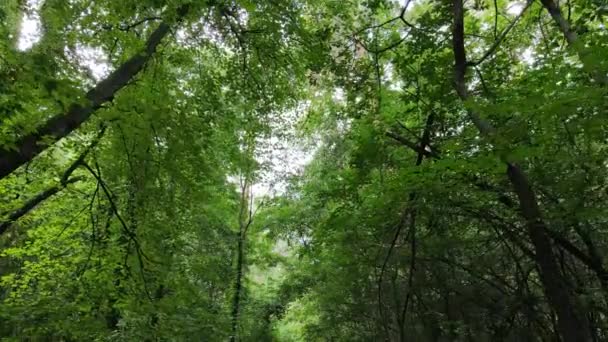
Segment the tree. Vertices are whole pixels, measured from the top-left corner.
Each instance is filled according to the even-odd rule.
[[[0,335],[3,340],[231,341],[553,341],[602,341],[608,339],[608,274],[604,252],[607,247],[606,181],[608,40],[603,2],[582,0],[515,3],[506,1],[266,1],[46,1],[35,3],[9,0],[0,11],[0,129]],[[23,16],[38,22],[39,31],[28,44],[23,44]]]

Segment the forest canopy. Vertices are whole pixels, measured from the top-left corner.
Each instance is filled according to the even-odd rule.
[[[608,341],[608,178],[608,6],[604,0],[119,0],[2,0],[0,10],[0,341]]]

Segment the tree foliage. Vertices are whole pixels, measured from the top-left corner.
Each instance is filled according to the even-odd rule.
[[[501,0],[391,1],[285,1],[217,0],[33,1],[7,0],[0,7],[0,332],[1,340],[115,341],[600,341],[608,339],[608,284],[606,224],[608,114],[608,32],[605,27],[606,4],[591,0],[510,2]],[[26,17],[40,22],[34,43],[23,45]]]

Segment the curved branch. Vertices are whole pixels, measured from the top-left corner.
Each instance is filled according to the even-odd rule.
[[[501,34],[484,54],[481,58],[476,61],[469,61],[465,64],[468,66],[476,66],[482,63],[493,54],[505,38],[510,31],[518,22],[523,16],[523,15],[533,2],[531,1],[527,1],[525,6],[522,10],[507,27],[503,30]]]

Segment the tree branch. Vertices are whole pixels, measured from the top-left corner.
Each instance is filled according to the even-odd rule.
[[[608,78],[605,69],[597,68],[591,60],[590,62],[588,56],[589,52],[589,48],[581,47],[576,47],[575,44],[578,39],[578,35],[571,27],[568,19],[564,18],[560,9],[559,4],[552,0],[541,0],[541,2],[544,7],[549,13],[557,26],[558,26],[569,46],[574,47],[580,59],[584,66],[584,69],[588,70],[592,77],[600,86],[608,86]],[[568,16],[570,16],[570,6],[569,8],[569,12]]]
[[[9,214],[6,220],[0,224],[0,235],[4,233],[13,223],[36,207],[39,204],[62,190],[70,184],[75,183],[84,179],[84,177],[79,176],[70,178],[72,174],[84,161],[89,152],[98,144],[105,132],[105,127],[104,125],[91,143],[69,167],[64,172],[60,180],[60,183],[50,187],[34,196],[19,208]]]
[[[560,9],[558,4],[553,0],[541,0],[542,4],[549,13],[557,25],[564,36],[569,45],[573,44],[578,38],[576,33],[571,28],[568,22],[563,16]]]
[[[386,131],[385,135],[397,141],[416,152],[420,154],[438,159],[439,155],[428,145],[421,146],[416,144],[412,142],[400,135],[391,131]],[[429,147],[430,150],[427,150],[426,147]]]
[[[35,196],[29,200],[22,206],[11,213],[4,222],[0,223],[0,235],[4,233],[13,223],[36,207],[39,204],[59,192],[63,189],[69,184],[75,183],[84,179],[84,177],[78,176],[61,183],[53,186],[39,193]]]

